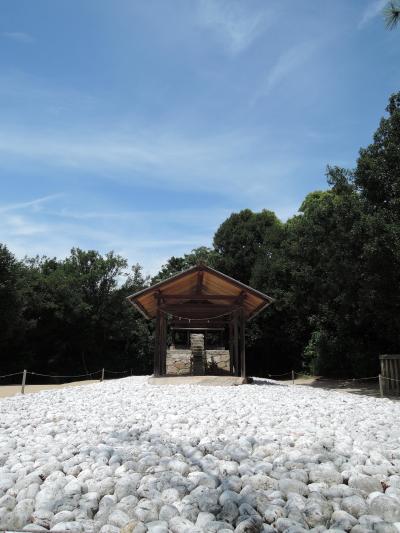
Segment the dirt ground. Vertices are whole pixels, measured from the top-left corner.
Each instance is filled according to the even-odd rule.
[[[25,386],[25,394],[33,393],[45,390],[77,386],[86,385],[99,382],[99,380],[83,380],[85,381],[80,381],[61,384],[39,384],[29,385],[29,384]],[[16,395],[21,393],[21,385],[5,385],[0,387],[0,398],[2,398]]]
[[[378,379],[374,380],[356,380],[351,379],[345,380],[337,380],[314,376],[305,376],[295,379],[295,385],[306,386],[310,386],[310,387],[349,393],[359,395],[374,397],[380,397],[380,395]],[[292,383],[292,381],[285,380],[287,381],[279,381],[279,383],[286,384]],[[391,399],[399,399],[399,397],[391,397]]]

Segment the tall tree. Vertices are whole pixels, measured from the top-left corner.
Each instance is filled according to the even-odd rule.
[[[23,302],[21,296],[21,287],[20,283],[21,265],[15,258],[5,245],[0,244],[0,349],[0,353],[3,354],[0,360],[0,374],[15,370],[11,367],[20,337],[21,331],[24,327],[22,316]]]
[[[268,246],[274,246],[274,241],[279,241],[282,228],[282,224],[272,211],[264,210],[256,214],[248,208],[237,213],[234,213],[225,221],[220,226],[217,230],[214,236],[214,247],[218,255],[217,262],[218,267],[229,275],[247,284],[250,282],[254,265],[260,254],[268,255]]]

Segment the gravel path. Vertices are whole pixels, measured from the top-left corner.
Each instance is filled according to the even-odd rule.
[[[395,533],[400,532],[400,404],[388,400],[304,387],[292,387],[266,380],[256,380],[256,384],[237,387],[177,386],[150,386],[144,377],[134,377],[79,387],[46,391],[31,395],[11,397],[0,401],[0,529],[37,531],[123,533],[171,533],[287,531],[291,532],[333,530],[337,531]]]

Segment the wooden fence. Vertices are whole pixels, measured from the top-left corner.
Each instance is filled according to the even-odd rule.
[[[400,395],[400,354],[385,354],[378,357],[380,358],[381,372],[380,381],[381,391],[383,394],[394,395]]]

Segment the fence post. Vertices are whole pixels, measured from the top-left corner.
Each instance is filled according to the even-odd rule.
[[[104,381],[104,376],[105,370],[106,369],[102,368],[101,379],[100,381]]]
[[[292,383],[294,386],[295,374],[295,373],[293,369],[291,373],[292,373]]]
[[[24,369],[23,374],[21,389],[21,394],[24,394],[25,390],[26,379],[27,371],[28,370]]]
[[[379,374],[379,382],[380,396],[383,397],[383,381],[382,376],[383,375]]]
[[[130,374],[132,377],[132,367],[130,370]]]

